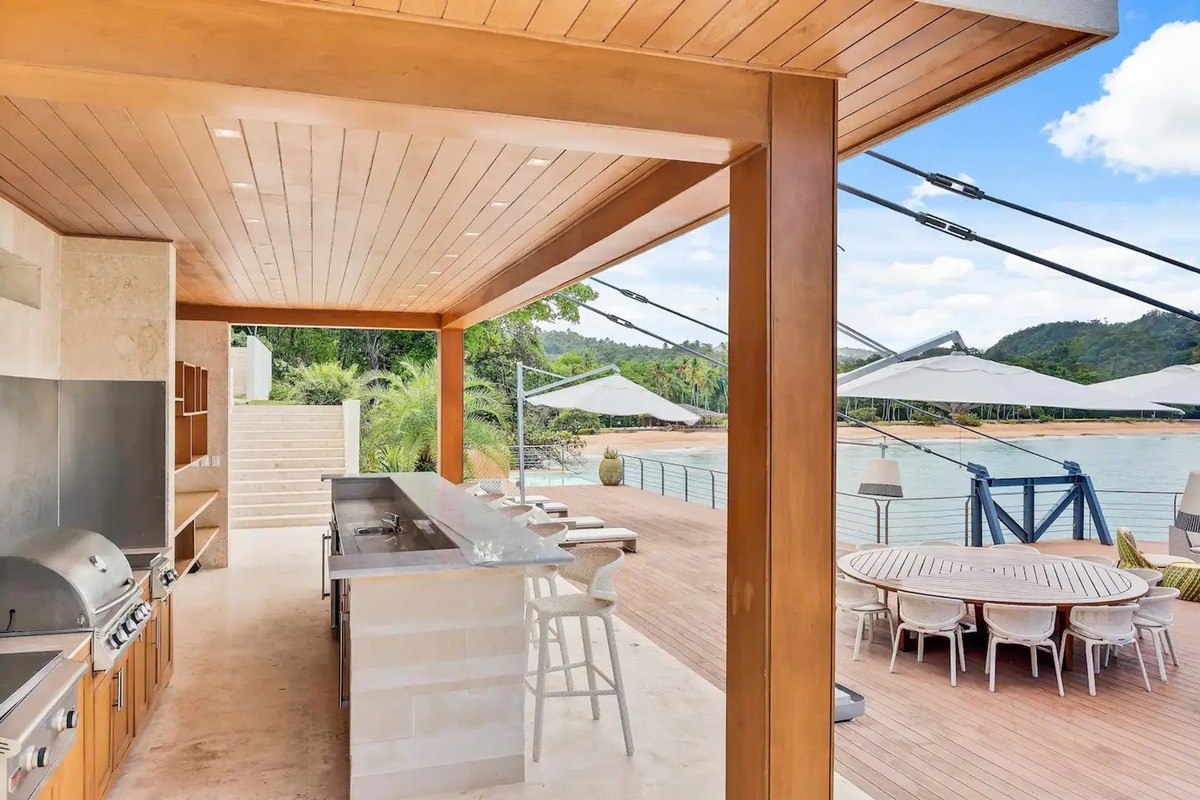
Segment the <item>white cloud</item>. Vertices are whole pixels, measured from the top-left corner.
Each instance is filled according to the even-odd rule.
[[[1164,269],[1160,264],[1148,258],[1116,246],[1065,245],[1036,250],[1035,255],[1099,278],[1124,285],[1137,281],[1145,281],[1159,276]],[[1026,277],[1044,277],[1053,272],[1048,268],[1008,254],[1005,258],[1005,270]]]
[[[1147,178],[1160,174],[1200,174],[1200,62],[1200,22],[1175,22],[1162,26],[1102,80],[1103,95],[1093,102],[1067,112],[1044,128],[1052,142],[1065,157],[1075,159],[1102,158],[1110,168]]]
[[[954,193],[928,182],[923,179],[912,187],[909,198],[902,204],[912,210],[919,210],[927,207],[925,201],[930,198],[950,195]],[[955,178],[961,182],[969,184],[975,184],[974,178],[965,173],[959,173]]]
[[[955,283],[973,274],[976,268],[970,259],[950,256],[938,256],[930,262],[920,263],[895,262],[890,265],[887,272],[888,279],[893,282],[921,286],[936,286]]]
[[[690,253],[688,257],[691,261],[698,262],[711,262],[716,260],[716,256],[711,250],[705,249],[699,249]]]

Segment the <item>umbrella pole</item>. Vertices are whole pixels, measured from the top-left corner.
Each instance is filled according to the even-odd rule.
[[[524,473],[524,406],[525,402],[524,385],[524,365],[518,361],[516,368],[517,372],[516,380],[517,386],[517,406],[516,410],[517,420],[517,436],[518,478],[519,496],[521,504],[525,504],[526,496]]]

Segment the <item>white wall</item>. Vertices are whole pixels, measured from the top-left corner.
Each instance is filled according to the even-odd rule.
[[[39,289],[35,306],[0,297],[0,375],[49,379],[60,378],[60,237],[52,230],[0,197],[0,263],[29,265],[39,270]]]
[[[245,395],[248,400],[264,400],[269,399],[272,383],[272,353],[256,336],[248,336],[247,341],[246,375],[245,382]]]

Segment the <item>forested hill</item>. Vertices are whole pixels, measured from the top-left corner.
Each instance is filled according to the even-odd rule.
[[[539,335],[547,357],[553,360],[566,353],[591,354],[597,362],[604,364],[628,361],[668,361],[688,354],[683,351],[664,345],[659,347],[651,345],[631,345],[606,338],[598,339],[581,335],[573,331],[541,330]],[[725,346],[716,347],[696,341],[684,341],[682,345],[725,359]]]
[[[1128,323],[1080,322],[1058,322],[1039,325],[1009,334],[984,352],[984,356],[993,360],[1019,364],[1030,368],[1087,383],[1152,371],[1176,364],[1200,362],[1200,325],[1165,312],[1152,312]]]
[[[630,361],[666,362],[690,354],[667,346],[631,345],[606,338],[597,339],[581,335],[573,331],[541,330],[539,334],[546,356],[552,360],[566,353],[584,354],[589,353],[595,357],[596,361],[603,364]],[[846,362],[862,360],[871,357],[871,351],[852,347],[839,348],[839,361]],[[681,342],[687,346],[725,360],[726,346],[715,347],[698,342]]]
[[[1107,323],[1099,321],[1054,322],[1038,325],[1009,334],[982,353],[984,357],[1087,383],[1152,371],[1179,363],[1200,363],[1200,325],[1164,312],[1151,312],[1136,320],[1125,323]],[[688,354],[663,346],[631,345],[611,340],[586,337],[573,331],[543,330],[539,334],[547,356],[552,360],[565,353],[590,354],[600,363],[636,361],[665,362]],[[725,359],[725,350],[689,341],[688,345]],[[841,359],[861,358],[870,354],[851,348],[842,348]]]

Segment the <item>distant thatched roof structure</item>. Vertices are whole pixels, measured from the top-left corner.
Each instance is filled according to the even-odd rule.
[[[679,406],[699,416],[704,420],[722,420],[728,418],[727,414],[706,409],[686,403],[678,403]]]

